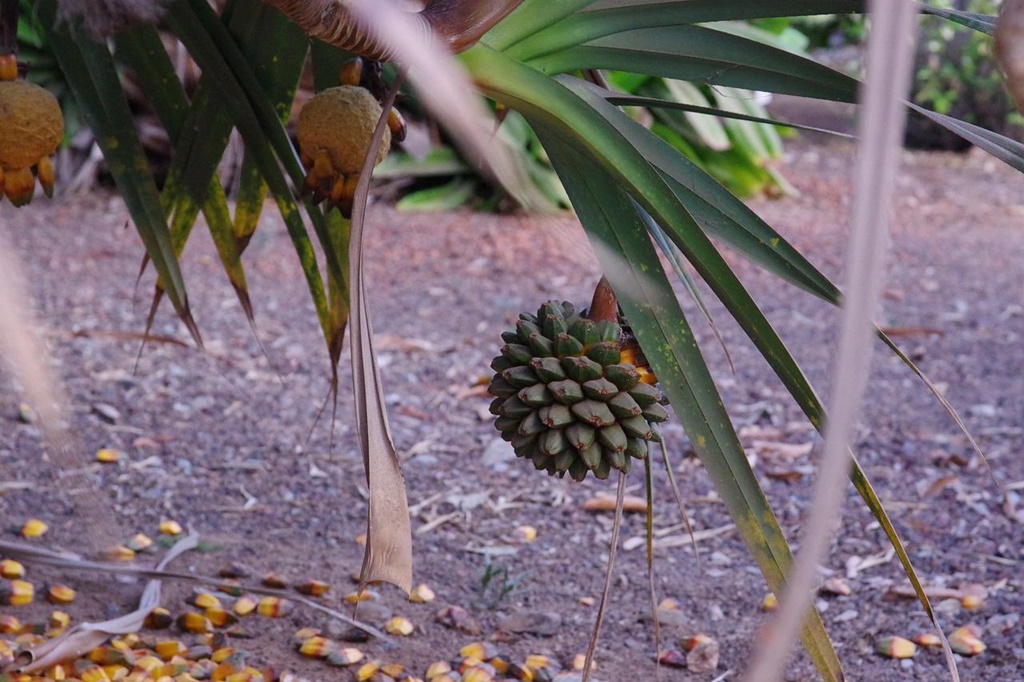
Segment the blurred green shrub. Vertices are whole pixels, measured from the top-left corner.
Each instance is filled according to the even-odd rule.
[[[915,102],[926,108],[967,121],[1017,139],[1024,133],[1024,117],[1017,111],[1004,87],[1001,75],[992,55],[993,38],[935,15],[925,15],[920,18],[921,34],[919,39],[913,96]],[[869,20],[860,15],[818,15],[794,20],[793,25],[808,36],[811,48],[826,50],[858,45],[863,41]],[[911,116],[907,123],[906,145],[913,148],[963,150],[970,146],[968,142],[923,117]],[[928,6],[992,15],[998,14],[1002,0],[931,0]],[[834,59],[833,63],[858,71],[863,67],[859,60]]]
[[[1016,109],[1004,86],[1001,74],[993,57],[993,41],[991,37],[936,16],[922,16],[913,101],[925,107],[1018,139],[1024,130],[1024,119]],[[921,117],[913,117],[908,123],[907,144],[911,147],[962,150],[970,146],[965,141]],[[944,8],[964,10],[990,15],[998,14],[1001,0],[933,0],[931,5]]]

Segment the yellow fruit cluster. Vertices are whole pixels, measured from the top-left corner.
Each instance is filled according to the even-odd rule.
[[[13,56],[0,57],[0,74],[9,78],[0,78],[0,191],[17,207],[31,202],[37,177],[47,196],[53,196],[54,170],[49,157],[55,152],[64,134],[63,119],[59,104],[51,93],[38,85],[16,78],[17,68],[11,70],[6,62],[13,60]]]

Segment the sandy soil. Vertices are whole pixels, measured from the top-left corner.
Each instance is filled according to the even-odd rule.
[[[19,421],[19,396],[10,383],[0,383],[0,515],[6,528],[35,515],[52,525],[39,544],[79,551],[141,531],[153,536],[165,517],[193,526],[211,547],[180,559],[178,566],[206,575],[233,561],[248,564],[256,577],[273,570],[293,582],[315,577],[332,583],[331,605],[353,588],[366,512],[364,483],[352,425],[346,352],[333,443],[329,416],[316,420],[328,390],[327,358],[297,264],[277,216],[270,210],[245,257],[265,356],[257,346],[203,230],[197,230],[185,258],[186,281],[209,352],[200,355],[166,305],[153,331],[177,341],[149,344],[133,372],[152,279],[133,288],[142,248],[119,199],[101,195],[38,203],[22,211],[0,204],[0,229],[15,246],[37,306],[40,334],[65,385],[81,465],[97,487],[89,495],[100,518],[83,518],[42,446],[37,427]],[[493,431],[479,382],[514,316],[555,296],[586,304],[598,273],[578,226],[571,218],[539,219],[451,213],[413,216],[373,207],[368,252],[372,310],[395,442],[402,455],[414,518],[416,578],[438,593],[432,604],[408,604],[397,590],[385,586],[363,616],[377,626],[392,615],[407,616],[417,627],[410,638],[356,644],[373,656],[400,663],[420,675],[432,660],[455,657],[463,644],[491,637],[510,660],[544,652],[566,667],[586,646],[597,608],[581,598],[600,596],[612,517],[582,510],[583,501],[614,489],[611,483],[552,480],[511,457]],[[927,391],[893,356],[879,346],[856,451],[904,537],[922,579],[932,587],[982,586],[988,595],[979,610],[966,611],[956,599],[935,600],[947,633],[967,623],[980,627],[987,651],[958,663],[965,680],[1024,680],[1024,457],[1023,353],[1024,297],[1021,177],[984,156],[907,154],[899,185],[894,241],[881,321],[952,401],[989,456],[990,472]],[[680,608],[664,618],[663,647],[680,647],[682,638],[703,633],[719,641],[722,659],[714,672],[662,669],[661,680],[713,680],[742,669],[764,615],[765,586],[680,428],[666,428],[669,454],[697,532],[720,530],[701,542],[699,567],[680,524],[663,471],[655,470],[655,525],[662,545],[653,557],[658,598],[674,598]],[[851,489],[842,526],[824,571],[847,582],[851,595],[821,597],[818,604],[851,680],[945,680],[943,658],[932,650],[900,663],[873,653],[878,638],[927,632],[928,621],[918,603],[891,594],[906,582],[877,525]],[[712,301],[712,310],[736,368],[732,373],[709,327],[694,314],[694,323],[734,419],[787,534],[798,539],[820,444],[785,391],[724,311]],[[846,145],[807,139],[791,143],[783,169],[802,196],[752,205],[829,275],[841,279],[852,150]],[[644,515],[628,514],[597,662],[597,676],[605,682],[654,678],[654,645],[643,548]],[[735,257],[740,273],[822,394],[826,395],[838,313]],[[316,626],[338,637],[345,628],[319,613],[301,607],[286,619],[244,618],[235,646],[252,652],[251,660],[316,679],[349,679],[351,675],[297,655],[290,634],[301,626]],[[64,581],[80,591],[69,611],[74,620],[102,618],[130,609],[142,586],[107,576],[29,567],[32,582]],[[445,605],[463,606],[480,626],[480,635],[452,630],[434,619]],[[52,606],[0,607],[24,621],[45,618]],[[165,605],[180,614],[191,585],[169,585]],[[802,654],[790,667],[789,680],[815,680],[813,668]],[[119,465],[94,464],[96,450],[111,447],[127,454]],[[534,543],[517,543],[514,529],[527,524],[538,530]],[[642,477],[634,471],[629,492],[642,496]]]

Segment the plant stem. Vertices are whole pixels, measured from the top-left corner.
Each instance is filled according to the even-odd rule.
[[[0,56],[9,54],[13,55],[17,55],[17,29],[19,10],[19,0],[0,0]]]

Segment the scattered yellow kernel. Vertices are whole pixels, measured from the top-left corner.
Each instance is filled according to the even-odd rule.
[[[260,598],[256,610],[259,615],[273,618],[289,616],[294,610],[294,603],[286,599],[270,596]]]
[[[360,591],[354,591],[347,594],[343,598],[345,602],[352,604],[369,601],[377,601],[379,598],[379,594],[372,590],[365,589]]]
[[[321,636],[312,636],[305,640],[298,649],[302,655],[313,658],[324,658],[333,649],[333,642]]]
[[[32,603],[34,596],[34,586],[30,582],[15,579],[9,582],[3,590],[4,595],[7,599],[3,600],[9,605],[16,606],[26,605]]]
[[[427,603],[433,601],[436,597],[435,592],[427,585],[423,583],[419,583],[410,593],[409,600],[414,603]]]
[[[524,664],[529,668],[534,670],[538,670],[542,668],[547,668],[549,665],[549,658],[544,655],[534,654],[528,656]]]
[[[101,463],[108,464],[115,464],[120,462],[125,457],[124,453],[115,449],[105,448],[97,451],[96,456],[96,460]]]
[[[969,625],[957,628],[949,635],[948,639],[951,649],[956,653],[965,656],[973,656],[982,653],[987,647],[980,638],[980,629],[975,626]]]
[[[0,634],[18,634],[21,630],[22,626],[19,620],[14,616],[7,614],[0,614]],[[0,654],[8,653],[3,650],[2,648],[4,644],[2,640],[0,640]]]
[[[449,663],[445,661],[436,661],[429,666],[424,676],[429,680],[444,674],[452,672],[452,669]]]
[[[319,580],[311,579],[295,586],[295,589],[300,593],[311,596],[322,596],[328,593],[330,586],[325,582]]]
[[[153,647],[153,651],[164,661],[170,661],[173,657],[181,655],[187,651],[187,647],[182,643],[176,640],[163,640],[156,643]]]
[[[4,559],[0,561],[0,577],[8,579],[19,579],[24,577],[25,573],[24,565],[12,559]]]
[[[117,562],[129,562],[134,560],[135,556],[135,552],[131,549],[123,545],[118,545],[106,549],[101,552],[103,558],[108,561]]]
[[[778,601],[776,595],[773,593],[768,593],[764,598],[762,602],[761,608],[763,611],[770,612],[777,610],[778,606]]]
[[[913,641],[920,646],[931,648],[941,647],[942,641],[938,635],[929,632],[919,634],[912,638]]]
[[[165,520],[160,523],[159,528],[160,532],[165,535],[174,536],[178,535],[182,533],[182,528],[179,523],[173,520]]]
[[[346,666],[353,665],[362,660],[366,656],[359,649],[352,647],[337,648],[327,654],[327,659],[330,664],[338,666]]]
[[[144,551],[152,546],[153,540],[143,533],[140,532],[136,534],[125,543],[126,547],[136,552],[140,552]]]
[[[256,610],[258,603],[256,599],[250,596],[241,596],[235,603],[232,608],[235,613],[240,616],[245,616],[251,614]]]
[[[76,595],[75,590],[65,585],[59,584],[51,585],[47,594],[48,601],[53,604],[64,605],[69,604],[75,599]]]
[[[890,658],[899,659],[907,659],[913,657],[917,651],[917,645],[911,641],[902,637],[896,636],[884,638],[877,643],[876,650],[882,655]]]
[[[391,619],[385,624],[384,629],[387,633],[398,636],[409,636],[414,630],[414,626],[411,621],[406,618],[396,616]]]
[[[364,682],[373,678],[380,669],[380,664],[375,661],[370,661],[364,664],[355,672],[355,679],[360,682]]]
[[[221,602],[217,597],[209,593],[204,592],[200,592],[193,595],[189,602],[194,606],[201,609],[216,608],[221,608]]]
[[[44,522],[38,519],[33,518],[26,521],[23,525],[20,532],[23,537],[28,538],[40,537],[46,533],[48,529],[48,525]]]

